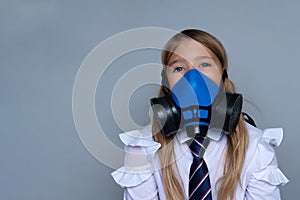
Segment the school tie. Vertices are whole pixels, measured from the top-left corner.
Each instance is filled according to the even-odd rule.
[[[207,166],[202,156],[199,156],[200,152],[205,150],[205,144],[204,146],[205,138],[201,137],[195,137],[192,142],[190,146],[191,151],[193,156],[193,162],[190,168],[189,181],[189,199],[192,200],[211,200],[212,198],[211,192],[211,188],[208,171]]]

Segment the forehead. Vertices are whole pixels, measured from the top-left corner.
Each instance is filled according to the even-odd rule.
[[[192,39],[184,39],[180,41],[174,50],[174,52],[169,61],[170,61],[179,57],[181,57],[190,62],[192,62],[195,58],[200,56],[203,57],[210,57],[214,59],[216,57],[213,52],[202,44]]]

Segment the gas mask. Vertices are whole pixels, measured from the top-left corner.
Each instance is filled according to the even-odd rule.
[[[243,99],[241,94],[224,92],[224,88],[223,83],[225,78],[227,78],[227,73],[225,69],[222,78],[223,80],[220,87],[202,73],[195,69],[191,69],[175,84],[171,90],[164,86],[163,87],[164,96],[150,99],[150,101],[154,118],[162,134],[166,137],[176,134],[181,129],[185,128],[189,136],[190,135],[197,135],[205,137],[209,128],[216,128],[231,134],[237,126],[241,112]]]

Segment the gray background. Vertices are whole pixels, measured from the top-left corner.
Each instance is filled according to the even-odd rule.
[[[238,89],[254,106],[246,106],[245,109],[254,116],[260,128],[273,127],[283,127],[285,131],[283,143],[276,149],[280,167],[291,182],[281,189],[283,199],[297,199],[300,179],[296,169],[300,169],[298,150],[299,97],[299,69],[300,1],[232,1],[145,1],[140,0],[86,1],[42,1],[28,1],[2,0],[0,8],[0,124],[0,199],[10,200],[21,199],[73,199],[122,199],[122,189],[114,183],[110,175],[113,170],[96,160],[85,148],[78,137],[72,117],[72,89],[76,74],[83,60],[97,44],[114,34],[133,28],[149,26],[156,26],[174,29],[179,31],[186,28],[198,28],[206,30],[215,35],[223,42],[228,52],[230,63],[229,75],[236,84]],[[110,106],[111,91],[118,78],[131,68],[137,65],[150,62],[159,62],[159,52],[155,50],[146,50],[129,53],[123,56],[111,65],[99,83],[96,96],[96,104],[98,119],[110,139],[117,145],[121,146],[117,136],[119,129],[112,117]],[[139,125],[144,125],[150,120],[144,112],[148,112],[148,99],[155,94],[158,85],[145,85],[136,91],[130,101],[130,110],[133,118]]]

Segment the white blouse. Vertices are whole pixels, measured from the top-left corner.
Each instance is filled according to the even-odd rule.
[[[161,145],[152,139],[151,125],[147,125],[144,129],[132,131],[120,134],[120,138],[125,145],[126,154],[124,167],[117,170],[112,173],[113,178],[120,186],[124,188],[124,200],[157,200],[155,199],[165,200],[166,198],[163,185],[159,157],[157,151]],[[235,199],[255,200],[262,199],[266,200],[271,199],[280,199],[280,192],[278,186],[286,184],[288,180],[278,167],[275,152],[273,148],[281,143],[284,131],[280,128],[276,128],[261,130],[252,126],[247,124],[249,135],[249,146],[240,179],[242,183],[237,185]],[[208,168],[212,190],[212,198],[217,200],[217,193],[218,189],[217,180],[222,176],[224,163],[224,155],[227,138],[226,134],[210,129],[207,135],[211,140],[203,156]],[[186,141],[190,140],[185,131],[180,131],[174,138],[174,147],[178,171],[178,180],[181,180],[185,195],[185,199],[188,199],[189,169],[192,162],[193,158]]]

